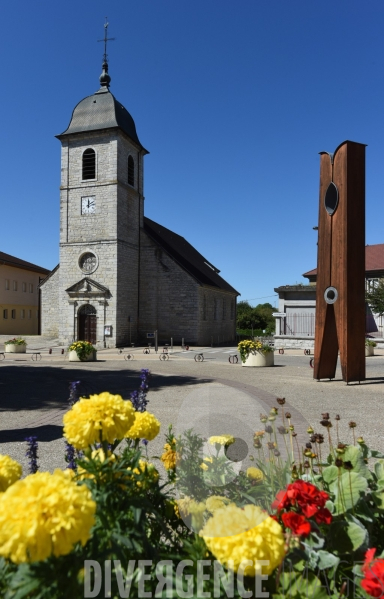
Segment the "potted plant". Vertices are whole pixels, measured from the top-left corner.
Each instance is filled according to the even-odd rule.
[[[252,340],[244,340],[239,342],[238,347],[242,362],[242,366],[257,367],[274,366],[274,358],[273,347],[259,340],[254,341]]]
[[[4,342],[5,348],[5,352],[8,353],[26,353],[27,342],[23,338],[19,337],[18,338],[14,338]]]
[[[374,349],[377,345],[377,343],[371,339],[366,339],[365,342],[365,353],[366,357],[373,356],[374,354]]]
[[[89,342],[85,341],[75,341],[68,347],[69,357],[69,361],[95,361],[97,358],[96,354],[97,352],[96,348]]]

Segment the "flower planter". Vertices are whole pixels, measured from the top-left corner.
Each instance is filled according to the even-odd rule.
[[[5,353],[26,353],[26,344],[8,344],[6,345],[5,346]]]
[[[84,359],[80,360],[75,350],[71,350],[68,354],[69,358],[69,361],[75,361],[80,362],[80,361],[84,362],[89,361],[97,361],[97,353],[98,352],[94,351],[84,357]]]
[[[249,353],[246,359],[242,364],[242,366],[251,367],[265,367],[274,366],[274,352],[263,353],[258,351],[254,351]]]
[[[366,357],[373,356],[374,354],[374,346],[365,346],[365,355]]]

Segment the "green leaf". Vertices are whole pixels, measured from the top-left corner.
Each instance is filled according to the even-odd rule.
[[[346,531],[351,542],[354,551],[356,550],[368,541],[368,532],[366,528],[360,523],[355,518],[353,522],[348,522],[348,526]]]
[[[335,507],[333,501],[329,500],[327,500],[325,504],[325,506],[333,515]]]
[[[339,470],[336,466],[332,465],[327,467],[323,470],[323,478],[326,483],[329,484],[336,480],[339,475]]]
[[[357,446],[350,445],[346,447],[346,448],[344,453],[342,457],[343,461],[350,461],[353,466],[353,472],[357,472],[366,478],[371,480],[372,476],[367,465],[364,461],[364,454],[361,448]]]
[[[350,471],[352,472],[345,472],[335,481],[330,486],[330,490],[336,496],[334,501],[336,513],[342,513],[351,509],[359,500],[362,494],[364,494],[367,488],[368,484],[367,480],[363,476],[356,472]]]
[[[340,559],[336,556],[335,555],[324,550],[320,550],[319,549],[318,554],[319,559],[318,560],[317,567],[321,570],[337,567],[340,561]]]

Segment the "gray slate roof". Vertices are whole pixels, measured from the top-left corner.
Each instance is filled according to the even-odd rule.
[[[186,239],[144,216],[144,228],[148,235],[159,245],[183,268],[197,280],[200,284],[218,288],[225,291],[239,295],[241,295],[218,274],[220,271],[201,255]]]
[[[106,87],[103,87],[94,94],[85,98],[77,104],[73,111],[70,123],[67,129],[61,134],[56,137],[60,138],[71,134],[89,131],[95,131],[112,128],[119,128],[130,137],[130,139],[146,152],[138,138],[134,121],[132,117],[125,108],[113,95]]]

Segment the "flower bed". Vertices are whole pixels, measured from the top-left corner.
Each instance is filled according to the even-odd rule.
[[[169,427],[162,456],[150,458],[150,443],[160,432],[160,422],[147,409],[148,371],[144,370],[139,390],[132,393],[130,400],[105,392],[81,399],[76,395],[79,381],[71,384],[70,409],[64,416],[67,471],[39,472],[36,438],[28,439],[32,473],[20,481],[21,467],[8,456],[0,456],[0,597],[54,598],[96,596],[128,597],[257,597],[263,590],[275,599],[289,596],[295,599],[381,596],[384,583],[384,455],[367,447],[362,437],[355,438],[356,422],[349,422],[351,440],[340,442],[337,415],[332,423],[329,413],[322,414],[319,432],[310,427],[305,447],[300,447],[290,414],[285,409],[285,398],[279,398],[269,414],[261,415],[262,430],[255,432],[253,465],[244,472],[228,457],[238,441],[228,432],[205,439],[190,430],[177,439]],[[165,570],[169,587],[176,593],[166,595],[158,585]],[[233,594],[226,594],[223,580],[235,580]],[[154,460],[165,467],[166,476],[162,478]],[[98,589],[97,566],[104,585]],[[327,438],[330,453],[323,450]],[[126,583],[131,591],[121,591]]]
[[[96,358],[96,349],[90,342],[84,341],[76,341],[71,344],[68,348],[69,356],[69,361],[94,361]]]
[[[27,342],[23,338],[19,337],[18,338],[14,338],[6,341],[4,342],[5,348],[5,352],[8,353],[26,353]]]

